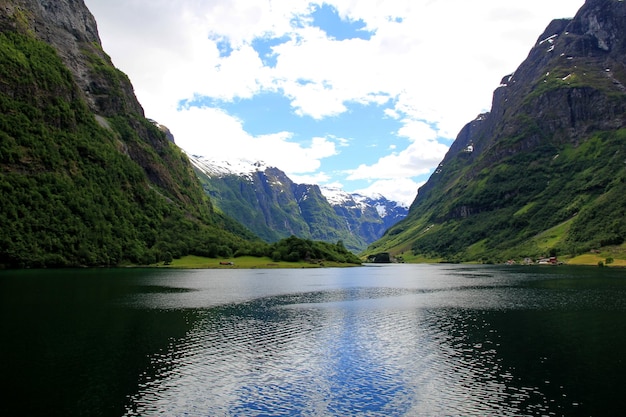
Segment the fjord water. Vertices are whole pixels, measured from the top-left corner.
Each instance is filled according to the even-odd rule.
[[[389,265],[339,269],[268,270],[170,270],[148,269],[21,271],[0,273],[1,320],[0,373],[4,381],[0,415],[125,416],[282,416],[468,416],[501,415],[613,416],[622,413],[622,396],[626,389],[626,270],[603,268],[466,266],[458,265]]]

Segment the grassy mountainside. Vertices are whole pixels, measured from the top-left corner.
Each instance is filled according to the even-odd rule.
[[[191,156],[191,162],[195,165],[197,174],[206,192],[211,198],[217,208],[245,225],[252,231],[266,241],[271,243],[294,236],[304,239],[319,240],[332,243],[342,241],[345,247],[356,252],[363,250],[368,245],[358,230],[352,230],[346,218],[338,215],[325,198],[317,185],[296,184],[282,171],[273,167],[267,167],[244,174],[211,172],[211,167],[208,161]]]
[[[571,256],[608,246],[623,245],[626,236],[626,3],[614,0],[588,0],[574,19],[554,21],[540,37],[526,60],[515,73],[504,78],[501,86],[494,94],[492,110],[470,123],[462,130],[437,170],[420,190],[406,219],[390,229],[383,238],[369,247],[367,253],[388,252],[426,260],[501,262],[508,259],[535,258],[551,255]]]
[[[153,123],[145,119],[127,78],[113,67],[97,42],[79,42],[70,46],[79,49],[80,61],[73,61],[58,42],[53,46],[37,37],[36,33],[47,33],[42,24],[56,25],[40,13],[38,2],[4,2],[0,22],[0,201],[0,267],[17,267],[117,265],[124,262],[149,263],[165,258],[191,253],[206,254],[213,252],[229,254],[248,243],[253,237],[233,221],[214,214],[211,205],[196,180],[188,160]],[[80,71],[81,82],[76,81]]]
[[[235,175],[227,175],[215,178],[200,170],[197,170],[197,174],[206,192],[215,203],[216,208],[240,221],[265,241],[272,242],[294,235],[306,238],[311,238],[306,222],[302,218],[299,207],[293,193],[290,180],[282,175],[274,172],[256,172],[251,174],[252,178]]]
[[[372,242],[381,237],[386,229],[406,216],[408,209],[395,202],[390,201],[381,195],[370,197],[329,188],[323,189],[316,185],[294,183],[281,169],[265,166],[262,162],[238,161],[226,162],[190,155],[190,160],[206,192],[217,209],[229,214],[267,242],[274,242],[294,235],[301,238],[319,240],[332,243],[342,241],[346,248],[356,252],[361,252]]]

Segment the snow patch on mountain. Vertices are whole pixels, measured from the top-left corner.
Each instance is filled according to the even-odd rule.
[[[384,205],[379,203],[374,206],[378,213],[381,218],[383,218],[387,216],[387,207]]]
[[[193,164],[208,176],[225,177],[223,176],[233,175],[250,178],[253,173],[258,172],[263,172],[269,167],[262,161],[252,161],[244,159],[229,160],[229,161],[213,158],[188,154],[187,155]]]
[[[374,207],[382,219],[389,215],[396,215],[391,212],[399,210],[409,208],[400,202],[390,201],[381,194],[375,193],[368,195],[357,193],[350,193],[335,187],[328,187],[320,186],[321,193],[332,207],[349,207],[360,209],[363,213],[370,208]],[[215,177],[222,178],[228,176],[233,175],[253,180],[253,174],[260,172],[264,172],[270,168],[267,164],[261,161],[254,161],[243,159],[224,160],[196,155],[187,154],[192,164],[209,177]],[[280,186],[282,185],[278,179],[274,178],[270,184]]]
[[[404,204],[390,200],[378,193],[374,193],[369,195],[365,195],[357,193],[349,193],[338,188],[328,187],[320,187],[320,190],[331,206],[336,207],[352,207],[358,209],[364,214],[368,209],[374,208],[377,211],[378,215],[382,220],[390,216],[395,217],[399,216],[404,217],[408,211],[408,207]]]
[[[381,217],[385,217],[389,207],[397,207],[408,208],[404,203],[389,200],[379,193],[374,193],[369,195],[365,195],[358,193],[350,193],[338,188],[330,187],[319,187],[323,195],[332,206],[347,206],[350,202],[364,210],[368,207],[374,206]]]
[[[320,187],[322,194],[331,205],[335,206],[340,205],[344,205],[349,202],[354,200],[352,195],[346,192],[341,189],[332,187]]]

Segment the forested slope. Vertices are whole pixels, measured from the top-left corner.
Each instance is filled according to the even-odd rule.
[[[0,13],[0,266],[16,267],[117,265],[126,262],[147,264],[167,257],[188,254],[229,254],[256,239],[241,226],[225,217],[216,215],[196,179],[188,160],[154,123],[145,118],[127,77],[115,68],[101,48],[93,18],[82,2],[64,0],[56,2],[21,1],[1,1]]]

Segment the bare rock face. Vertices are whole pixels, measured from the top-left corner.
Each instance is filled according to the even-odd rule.
[[[15,30],[31,33],[41,40],[53,46],[71,72],[77,84],[83,93],[92,111],[106,117],[121,113],[143,115],[143,110],[136,98],[131,84],[126,76],[115,69],[109,57],[102,49],[95,19],[82,0],[0,0],[0,28],[8,26]]]
[[[30,4],[38,3],[40,7],[42,20],[46,23],[55,23],[47,31],[51,36],[47,39],[53,43],[57,43],[60,45],[70,45],[73,40],[80,42],[95,42],[99,44],[100,40],[98,35],[96,22],[94,18],[86,7],[83,1],[77,0],[44,0],[34,1],[30,0]],[[58,37],[65,38],[65,40],[57,39]],[[55,30],[60,27],[61,31]]]
[[[443,166],[464,148],[471,144],[473,153],[467,157],[469,163],[481,156],[488,165],[508,154],[530,149],[550,141],[556,144],[567,142],[575,144],[591,131],[616,129],[626,125],[626,60],[626,2],[619,0],[588,0],[573,19],[557,19],[550,23],[529,53],[527,58],[514,73],[503,78],[500,87],[494,91],[491,111],[478,117],[463,128],[442,164]],[[419,193],[423,196],[435,185],[427,183]],[[429,182],[438,182],[434,176]]]
[[[599,49],[612,54],[623,54],[626,50],[626,45],[624,42],[624,29],[626,17],[626,11],[624,6],[623,0],[593,0],[587,2],[580,11],[577,17],[572,23],[570,29],[572,32],[585,37],[590,40],[592,45]]]

